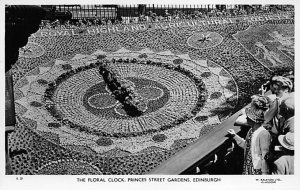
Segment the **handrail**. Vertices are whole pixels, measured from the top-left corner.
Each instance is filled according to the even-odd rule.
[[[207,134],[182,150],[169,159],[164,162],[160,165],[149,172],[148,174],[153,174],[157,175],[161,174],[172,175],[177,175],[182,173],[198,163],[203,160],[214,151],[221,147],[228,138],[227,135],[227,129],[234,129],[239,134],[241,127],[233,125],[240,114],[241,116],[242,111],[239,111],[233,115],[220,124]]]

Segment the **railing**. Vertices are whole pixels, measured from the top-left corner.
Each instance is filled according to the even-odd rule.
[[[267,13],[275,10],[272,8],[265,8],[261,5],[252,5],[254,6],[246,5],[218,5],[214,4],[192,5],[186,5],[180,4],[176,5],[172,4],[170,5],[144,4],[102,5],[77,5],[53,5],[52,7],[58,12],[67,12],[72,13],[72,19],[94,19],[98,18],[113,19],[124,17],[130,17],[128,18],[137,17],[143,15],[155,14],[158,16],[165,16],[168,14],[172,15],[177,14],[181,14],[189,15],[197,13],[195,12],[200,12],[209,16],[213,16],[217,12],[221,12],[223,11],[231,15],[234,11],[243,12],[247,12],[247,14],[252,14],[254,11],[259,12]],[[283,5],[276,6],[279,10],[293,9],[293,6]]]
[[[108,7],[99,6],[95,5],[57,5],[56,8],[57,11],[68,12],[70,12],[72,15],[72,19],[93,19],[98,18],[115,19],[117,16],[117,10],[116,6]]]

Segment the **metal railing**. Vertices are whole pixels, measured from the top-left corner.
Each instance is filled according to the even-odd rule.
[[[135,17],[139,17],[140,15],[144,15],[151,16],[149,15],[163,16],[179,14],[180,15],[184,14],[185,15],[197,14],[197,12],[201,12],[202,14],[206,14],[216,12],[223,12],[232,13],[235,11],[245,12],[250,13],[258,10],[266,13],[273,10],[274,8],[270,6],[254,5],[237,5],[229,4],[225,5],[207,4],[199,5],[169,4],[165,5],[151,4],[131,4],[109,5],[78,5],[53,5],[52,7],[58,12],[68,12],[72,13],[72,19],[97,19],[101,18],[110,19],[114,19],[124,17],[128,17],[130,18]],[[276,8],[279,10],[294,9],[293,5],[278,5]]]
[[[98,18],[115,19],[117,16],[117,8],[114,6],[110,7],[106,7],[94,5],[57,5],[56,7],[56,11],[63,12],[70,12],[72,15],[72,19],[93,19]]]

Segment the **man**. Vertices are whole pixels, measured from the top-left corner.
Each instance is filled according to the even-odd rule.
[[[292,95],[291,90],[293,87],[291,80],[285,77],[279,76],[274,76],[276,77],[272,77],[272,79],[270,83],[270,89],[274,95],[272,95],[268,96],[270,106],[269,110],[265,113],[265,123],[270,125],[270,132],[275,139],[277,139],[277,135],[284,134],[282,130],[283,123],[285,122],[285,118],[279,113],[279,109],[281,105],[283,100]]]
[[[294,97],[294,93],[291,93],[290,95],[283,98],[279,107],[279,114],[283,117],[285,121],[282,127],[281,127],[279,132],[282,134],[287,134],[285,133],[290,132],[294,133]]]
[[[279,141],[282,147],[282,156],[275,160],[274,163],[272,174],[275,175],[293,175],[294,173],[294,133],[289,132],[285,135],[281,135],[278,137],[278,141]]]
[[[278,145],[283,144],[279,141],[279,137],[282,138],[284,137],[281,135],[284,135],[288,133],[294,133],[294,93],[289,93],[288,95],[284,96],[281,100],[281,102],[278,109],[279,115],[278,113],[279,117],[276,114],[273,120],[273,122],[277,125],[272,126],[269,130],[273,137],[273,139],[272,143],[270,147],[270,152],[267,154],[266,159],[272,168],[272,165],[274,168],[274,162],[278,157],[282,155],[282,152],[278,150]],[[277,118],[279,118],[277,124],[274,121]],[[286,157],[281,158],[284,159],[290,159],[292,158]],[[275,168],[276,170],[276,165]]]

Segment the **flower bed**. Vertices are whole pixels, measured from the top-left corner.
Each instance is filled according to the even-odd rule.
[[[146,61],[138,61],[135,59],[127,60],[129,59],[117,59],[119,60],[112,59],[110,64],[117,63],[121,66],[123,64],[139,64],[138,68],[144,68],[144,65],[149,65],[148,68],[161,67],[168,70],[181,73],[192,81],[198,90],[197,102],[188,106],[193,106],[193,109],[185,111],[181,113],[176,113],[179,107],[170,107],[168,112],[161,112],[162,116],[154,115],[151,116],[153,120],[160,124],[155,127],[145,122],[143,116],[136,121],[139,127],[144,130],[137,129],[123,133],[117,132],[110,133],[92,128],[83,124],[78,123],[69,118],[64,118],[64,110],[77,110],[77,108],[69,108],[68,105],[56,107],[55,103],[59,97],[53,97],[58,86],[65,81],[72,77],[72,81],[76,74],[90,70],[109,62],[108,60],[104,60],[74,69],[62,74],[56,78],[54,82],[49,83],[43,98],[48,112],[59,121],[63,121],[73,128],[100,136],[111,137],[120,137],[139,136],[150,132],[152,133],[157,131],[166,130],[185,122],[197,114],[206,100],[207,95],[204,83],[191,72],[177,65],[173,65],[160,62]],[[90,111],[94,113],[99,113],[104,117],[110,117],[116,113],[125,118],[129,115],[126,109],[126,115],[122,110],[124,106],[114,108],[114,105],[100,106],[94,101],[93,97],[96,95],[101,97],[105,89],[103,85],[99,87],[100,83],[86,91],[87,92],[83,97],[83,101]],[[164,87],[156,83],[142,79],[129,78],[128,82],[131,80],[137,89],[143,89],[145,85],[154,86],[150,84],[153,83],[158,94],[152,94],[147,97],[147,103],[145,108],[146,113],[150,113],[163,106],[168,99],[168,90]],[[188,97],[195,93],[187,88],[183,94],[173,94],[174,98],[184,96]],[[109,91],[115,91],[114,88],[120,84],[118,81],[114,81],[113,77],[109,79],[115,82],[116,86],[109,87]],[[172,84],[181,83],[175,82],[180,78],[172,78]],[[69,93],[71,89],[62,91],[64,93]],[[81,88],[87,84],[80,79],[83,84]],[[84,113],[78,109],[78,115]],[[125,80],[123,79],[123,83],[129,83]],[[166,78],[166,82],[170,80]],[[143,92],[147,93],[147,89]],[[102,88],[102,91],[97,90]],[[116,125],[116,123],[111,123],[111,124]],[[102,108],[106,110],[101,111]],[[139,82],[143,82],[140,85]],[[111,108],[109,110],[105,108]],[[146,114],[145,117],[149,117]],[[125,126],[119,126],[122,127],[127,127]]]
[[[247,22],[225,25],[213,25],[191,28],[174,28],[139,31],[132,33],[119,33],[95,35],[85,35],[69,37],[56,36],[51,38],[29,38],[30,42],[37,43],[45,49],[45,53],[37,58],[20,57],[13,70],[16,96],[16,110],[18,117],[25,123],[21,125],[34,130],[44,129],[52,134],[54,138],[27,130],[22,127],[18,126],[15,133],[9,137],[9,147],[15,149],[26,149],[27,153],[12,157],[13,170],[15,175],[33,174],[36,170],[41,169],[40,173],[51,174],[65,173],[75,171],[71,174],[99,174],[79,165],[84,171],[80,173],[77,167],[70,167],[61,165],[51,165],[52,161],[56,161],[65,158],[70,160],[74,159],[91,163],[106,175],[112,174],[135,175],[145,174],[195,140],[210,131],[217,125],[211,125],[211,120],[216,116],[211,116],[209,111],[224,102],[229,102],[237,110],[248,103],[247,97],[255,93],[265,79],[269,78],[271,72],[253,57],[232,35],[239,31],[243,31],[251,26],[258,27],[266,24],[279,25],[283,28],[288,24],[294,24],[292,20],[272,21],[252,23]],[[140,51],[136,57],[137,65],[141,65],[141,60],[150,60],[163,51],[170,50],[171,57],[161,56],[169,61],[170,65],[183,66],[188,60],[178,56],[173,55],[186,54],[193,60],[210,60],[229,71],[230,75],[222,70],[219,74],[220,78],[215,77],[218,69],[209,68],[205,65],[197,65],[203,72],[196,76],[205,82],[205,88],[209,93],[209,97],[216,91],[225,92],[229,91],[236,92],[239,87],[239,104],[236,106],[236,100],[233,96],[225,98],[224,93],[220,98],[207,101],[202,112],[198,113],[194,118],[179,125],[180,121],[173,123],[178,127],[172,127],[166,130],[157,130],[160,126],[152,120],[145,118],[139,120],[142,126],[147,128],[148,133],[140,133],[135,137],[131,136],[127,138],[123,135],[133,131],[143,131],[139,129],[129,128],[124,121],[122,125],[107,125],[114,130],[114,126],[118,126],[122,133],[121,138],[114,138],[115,131],[108,132],[106,137],[94,128],[84,128],[84,124],[92,117],[78,108],[76,100],[84,95],[73,96],[69,99],[63,98],[56,100],[57,94],[48,94],[56,101],[51,101],[46,95],[42,104],[54,104],[53,111],[72,110],[77,117],[81,116],[89,119],[79,121],[72,118],[66,112],[60,113],[62,118],[58,121],[40,107],[29,106],[29,102],[38,101],[26,95],[28,91],[33,91],[34,86],[40,86],[43,90],[49,83],[53,83],[58,72],[48,73],[46,69],[58,68],[71,75],[68,79],[62,80],[56,88],[55,92],[67,94],[78,93],[78,88],[68,87],[64,84],[75,84],[92,89],[86,81],[74,80],[77,75],[89,74],[97,77],[96,72],[91,72],[95,67],[75,73],[77,65],[83,66],[86,62],[81,63],[70,60],[77,54],[86,54],[90,55],[99,50],[102,60],[114,58],[118,61],[120,57],[127,62],[126,58],[130,56],[133,50]],[[187,39],[195,33],[207,32],[205,31],[215,32],[221,35],[223,40],[220,44],[214,47],[199,50],[191,47],[187,44]],[[163,108],[173,95],[178,97],[175,101],[191,93],[192,88],[188,88],[181,91],[172,92],[168,89],[172,81],[165,79],[166,89],[148,80],[150,86],[163,90],[163,97],[153,101],[149,101],[147,110],[150,114],[157,111],[155,107]],[[100,138],[110,138],[114,142],[109,146],[90,145]],[[85,145],[92,153],[88,155],[83,151],[73,151],[68,149],[67,145],[78,146]],[[214,89],[211,83],[216,86],[225,76],[233,79],[227,83],[221,83],[224,88]],[[167,138],[160,142],[151,139],[158,134],[164,134]],[[59,61],[69,61],[62,63],[72,65],[72,70],[63,70]],[[71,103],[69,107],[54,109],[57,104],[63,102]],[[157,121],[163,123],[166,116],[152,116]],[[120,45],[131,52],[114,53],[119,49]],[[112,107],[110,114],[100,116],[110,118],[116,115]],[[47,123],[59,123],[62,127],[48,127]],[[35,122],[33,126],[29,127],[30,122],[25,119],[30,116]],[[37,73],[43,77],[33,82],[39,85],[31,83]],[[163,60],[156,59],[155,62],[163,68]],[[133,77],[130,81],[137,85],[139,80]],[[180,59],[184,61],[176,65],[173,60]],[[154,133],[147,123],[152,122],[150,126],[156,126]],[[101,93],[108,93],[104,88],[97,91]],[[193,128],[186,124],[191,121],[190,125],[194,125],[198,128]],[[141,75],[148,74],[144,70],[140,70]],[[190,112],[195,106],[194,102],[192,108],[188,109],[186,113]],[[49,143],[57,137],[56,144]],[[190,83],[195,84],[189,76]],[[91,133],[82,132],[89,129]],[[253,39],[251,35],[244,37]],[[182,79],[174,79],[176,83]],[[226,110],[226,115],[230,115],[229,111]],[[67,169],[58,170],[58,167]],[[163,125],[169,126],[170,122]],[[99,134],[96,138],[93,134]],[[125,65],[121,60],[120,64]],[[176,104],[172,109],[180,104]],[[103,127],[99,123],[98,127]],[[142,65],[146,67],[147,63]]]

